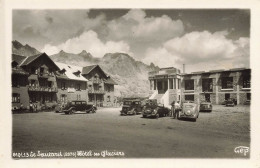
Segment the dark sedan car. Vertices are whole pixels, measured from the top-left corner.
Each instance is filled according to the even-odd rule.
[[[157,104],[157,100],[155,99],[149,99],[146,103],[143,109],[142,116],[143,114],[143,118],[150,117],[158,118],[161,117],[168,116],[170,111],[167,107],[164,107],[164,105]]]
[[[90,104],[86,104],[88,103],[85,101],[70,101],[72,102],[68,102],[62,110],[62,112],[64,112],[66,114],[72,114],[76,112],[77,111],[85,111],[87,113],[91,113],[89,112],[95,113],[97,109],[94,105]]]
[[[234,107],[235,105],[235,104],[234,100],[230,99],[226,101],[226,106],[228,107],[229,106],[230,107]]]
[[[200,105],[200,111],[205,111],[212,112],[212,103],[210,102],[202,102]]]

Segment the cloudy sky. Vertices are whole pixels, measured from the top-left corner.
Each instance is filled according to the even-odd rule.
[[[183,63],[186,65],[186,72],[190,72],[217,69],[225,69],[241,67],[249,67],[250,15],[250,10],[244,10],[227,9],[223,10],[213,9],[208,10],[202,9],[198,10],[178,9],[113,9],[92,9],[88,10],[13,10],[13,40],[17,40],[24,44],[28,44],[40,51],[45,52],[50,55],[58,53],[61,50],[71,53],[80,53],[83,49],[89,52],[95,57],[102,57],[105,53],[122,52],[127,53],[136,59],[148,64],[152,62],[161,67],[166,67],[173,66],[181,69]]]

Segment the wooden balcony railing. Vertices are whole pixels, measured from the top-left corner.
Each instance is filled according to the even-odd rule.
[[[29,86],[28,89],[30,91],[47,92],[57,92],[58,91],[57,87],[51,87],[37,86]]]

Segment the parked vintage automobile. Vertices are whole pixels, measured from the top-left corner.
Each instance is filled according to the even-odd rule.
[[[229,106],[230,107],[234,107],[235,105],[235,103],[233,99],[229,99],[227,100],[225,105],[228,107]]]
[[[211,102],[201,102],[200,105],[200,111],[205,111],[212,112],[212,107],[213,109],[212,104]]]
[[[157,100],[155,99],[151,99],[149,100],[148,100],[143,108],[142,114],[143,116],[143,118],[149,117],[153,117],[157,118],[165,116],[168,116],[170,112],[170,110],[166,107],[164,107],[164,105],[157,104]]]
[[[142,104],[140,99],[132,98],[127,98],[123,99],[123,106],[121,111],[120,112],[121,115],[132,115],[141,114],[143,106],[142,108]]]
[[[64,112],[66,114],[72,114],[76,112],[77,111],[85,111],[87,113],[91,113],[89,112],[95,113],[97,109],[94,105],[90,104],[86,104],[88,103],[86,101],[82,101],[76,100],[78,101],[72,101],[68,102],[62,110],[62,112]]]
[[[193,119],[191,120],[196,121],[199,116],[199,105],[193,102],[183,102],[181,108],[182,109],[177,112],[177,119],[186,118]]]

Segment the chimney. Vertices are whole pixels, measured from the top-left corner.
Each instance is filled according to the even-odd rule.
[[[185,73],[185,64],[183,64],[183,73]]]

